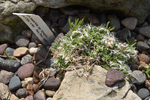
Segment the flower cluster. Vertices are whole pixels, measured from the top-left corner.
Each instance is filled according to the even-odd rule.
[[[91,69],[91,67],[94,63],[94,65],[99,65],[106,69],[110,69],[108,68],[113,67],[116,69],[120,70],[124,72],[127,72],[127,69],[126,64],[127,64],[131,61],[135,60],[136,56],[137,56],[137,52],[133,46],[135,45],[133,44],[130,45],[126,43],[120,43],[114,36],[106,27],[102,26],[97,27],[95,26],[90,25],[86,25],[84,26],[79,26],[76,30],[72,31],[69,31],[63,38],[52,45],[51,49],[53,56],[55,53],[55,56],[53,60],[54,62],[53,66],[54,66],[59,70],[65,69],[68,68],[76,68],[80,66],[85,66],[87,70],[88,69]]]

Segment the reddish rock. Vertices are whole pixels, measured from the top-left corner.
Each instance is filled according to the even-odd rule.
[[[6,84],[8,84],[10,80],[13,76],[14,73],[3,70],[1,70],[0,75],[0,82]]]
[[[28,95],[27,90],[26,88],[21,88],[17,90],[16,95],[16,96],[20,98],[24,98]]]
[[[21,77],[19,78],[23,80],[25,78],[32,76],[34,69],[34,65],[31,63],[27,63],[29,64],[26,64],[22,66],[18,69],[18,76]]]
[[[41,90],[39,90],[34,96],[34,100],[46,100],[46,96],[44,92]]]
[[[8,46],[8,44],[3,44],[1,45],[0,46],[0,54],[1,56],[4,52],[2,51],[5,50]]]
[[[123,80],[125,76],[123,73],[112,68],[110,68],[107,73],[106,76],[105,84],[108,86],[112,86],[116,83]]]
[[[55,78],[49,78],[45,83],[43,86],[46,90],[50,90],[51,89],[55,90],[59,88],[60,84],[60,80]]]
[[[144,62],[148,64],[150,61],[150,59],[148,55],[144,54],[139,54],[138,57],[139,60]]]

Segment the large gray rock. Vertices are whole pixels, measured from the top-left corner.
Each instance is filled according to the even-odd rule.
[[[54,93],[53,100],[88,100],[141,100],[138,96],[131,91],[128,92],[128,91],[130,88],[130,86],[128,82],[126,82],[124,86],[122,88],[118,88],[118,86],[111,87],[107,87],[105,84],[106,75],[107,71],[101,67],[99,66],[94,66],[93,69],[92,74],[87,78],[83,76],[81,77],[77,76],[77,73],[74,71],[70,71],[66,72],[65,77],[62,82],[59,88],[55,94]],[[78,74],[81,74],[83,70],[81,69],[78,70]],[[127,92],[127,96],[126,94]]]

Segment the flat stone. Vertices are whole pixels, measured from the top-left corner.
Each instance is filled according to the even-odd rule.
[[[18,90],[21,86],[21,82],[18,76],[13,76],[10,81],[9,83],[9,87],[10,91],[13,91]]]
[[[150,61],[150,59],[148,55],[144,54],[139,54],[138,57],[139,60],[144,62],[148,64]]]
[[[17,72],[18,72],[18,76],[20,77],[20,79],[24,80],[22,79],[32,76],[34,69],[34,65],[31,63],[27,63],[29,64],[26,64],[20,67]]]
[[[14,73],[3,70],[1,70],[0,75],[0,82],[6,84],[8,84],[11,78],[13,77]]]
[[[145,50],[150,48],[145,42],[140,41],[138,42],[137,43],[137,48]]]
[[[105,82],[107,86],[112,86],[116,83],[123,80],[125,76],[123,73],[112,68],[110,68],[107,73],[106,76],[106,81]]]
[[[110,22],[110,26],[113,27],[115,26],[114,32],[115,31],[120,29],[120,22],[117,17],[116,15],[108,15],[107,18]]]
[[[132,74],[132,75],[134,78],[133,79],[133,83],[135,83],[139,85],[143,84],[145,82],[146,78],[145,72],[144,74],[142,71],[138,70],[134,70]]]
[[[1,86],[0,91],[0,96],[2,100],[8,100],[9,94],[10,96],[10,91],[8,87],[8,86],[3,83],[0,83],[0,88]]]
[[[0,46],[0,54],[1,56],[4,52],[2,51],[5,50],[8,46],[8,44],[3,44],[1,45]]]
[[[17,71],[21,64],[20,63],[18,60],[0,60],[0,68],[8,71],[15,72]]]
[[[28,45],[29,41],[29,39],[22,35],[18,35],[20,36],[16,36],[14,42],[15,40],[15,44],[20,47],[26,47]]]
[[[46,96],[44,92],[41,90],[39,90],[34,96],[34,100],[46,100]]]
[[[28,53],[28,51],[29,53],[28,48],[24,47],[20,47],[16,49],[15,50],[13,54],[13,56],[18,57],[20,57]]]
[[[27,54],[28,55],[23,56],[21,60],[21,65],[23,65],[28,63],[32,63],[33,61],[33,59],[31,55]]]
[[[45,83],[43,86],[45,89],[49,90],[50,89],[55,90],[59,88],[60,84],[60,80],[55,78],[49,78]]]
[[[150,26],[147,26],[140,28],[139,31],[140,34],[148,38],[150,38],[150,33],[149,35],[150,31]]]
[[[130,30],[134,30],[137,24],[137,18],[133,17],[129,17],[124,19],[121,21],[121,24]]]
[[[149,90],[145,88],[141,88],[137,93],[140,98],[143,99],[149,96],[150,94]]]
[[[8,56],[13,56],[13,53],[15,49],[11,48],[12,47],[7,47],[5,51],[6,52]],[[6,56],[5,53],[4,55]]]

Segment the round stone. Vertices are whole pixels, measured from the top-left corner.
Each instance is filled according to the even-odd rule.
[[[139,54],[138,56],[139,60],[144,62],[148,64],[150,61],[150,59],[148,55],[144,54]]]
[[[13,76],[15,77],[12,77],[9,83],[9,88],[11,91],[19,89],[21,86],[21,82],[18,76]]]
[[[138,42],[137,43],[137,48],[145,50],[150,48],[145,42],[140,41]]]
[[[25,98],[26,97],[28,93],[27,94],[27,89],[25,88],[21,88],[17,90],[16,95],[17,97],[21,98]]]
[[[15,49],[11,48],[12,47],[7,47],[5,51],[6,52],[8,56],[13,56],[13,53]],[[4,55],[6,56],[5,53]]]
[[[34,96],[34,100],[46,100],[46,98],[45,93],[41,90],[39,90]]]
[[[46,90],[46,95],[50,97],[52,97],[55,93],[55,91],[50,90]]]
[[[37,46],[35,42],[30,42],[28,46],[28,48],[35,47]]]
[[[137,92],[139,93],[137,93],[140,98],[143,99],[149,96],[150,93],[148,89],[144,88],[142,88]]]
[[[132,74],[135,79],[136,79],[134,83],[138,84],[139,85],[143,84],[146,80],[146,76],[145,73],[141,72],[143,71],[138,70],[134,70]]]
[[[22,35],[18,35],[20,36],[16,36],[15,39],[15,44],[20,47],[26,47],[28,45],[29,41],[29,39]]]
[[[26,64],[20,67],[17,72],[18,72],[18,76],[20,77],[20,79],[24,80],[22,79],[32,76],[34,69],[34,65],[31,63],[27,63],[29,64]]]

